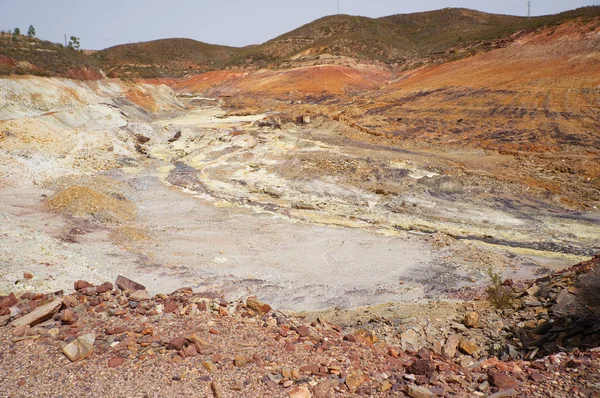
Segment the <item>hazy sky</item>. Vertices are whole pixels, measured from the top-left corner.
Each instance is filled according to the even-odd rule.
[[[337,13],[337,0],[109,0],[0,0],[0,30],[7,30],[19,27],[23,33],[33,23],[40,38],[57,42],[64,42],[63,35],[80,37],[83,49],[100,49],[118,44],[174,37],[186,37],[210,43],[237,46],[261,43],[318,18]],[[425,0],[413,1],[391,0],[339,0],[340,13],[373,17],[438,9],[448,7],[463,7],[488,12],[523,16],[527,14],[527,0]],[[531,15],[545,15],[589,5],[600,5],[600,0],[532,0]]]

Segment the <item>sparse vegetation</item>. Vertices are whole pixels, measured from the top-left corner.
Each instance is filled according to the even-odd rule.
[[[510,308],[513,305],[515,298],[514,292],[511,286],[507,286],[503,285],[503,280],[500,274],[494,271],[492,267],[490,266],[487,271],[488,276],[490,279],[490,284],[485,291],[488,295],[488,300],[495,308],[500,309]]]
[[[32,38],[34,38],[36,35],[36,31],[33,25],[30,25],[28,29],[27,35]]]
[[[78,37],[72,36],[71,35],[70,40],[68,43],[68,47],[75,50],[80,50],[80,40]]]

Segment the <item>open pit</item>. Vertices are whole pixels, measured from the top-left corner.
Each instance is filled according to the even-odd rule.
[[[0,250],[0,292],[71,289],[73,280],[82,278],[99,283],[123,274],[146,285],[152,293],[167,293],[183,286],[224,295],[228,299],[256,295],[281,309],[312,310],[334,307],[349,308],[388,302],[448,299],[458,287],[486,285],[489,268],[515,279],[543,274],[579,261],[598,249],[599,213],[567,210],[519,193],[515,185],[499,183],[492,177],[450,173],[450,160],[430,151],[408,150],[356,140],[356,130],[321,115],[299,122],[282,122],[270,114],[227,114],[219,102],[176,96],[167,88],[110,81],[90,84],[54,79],[0,80],[11,106],[2,108],[0,127],[2,133],[0,206],[2,246]]]

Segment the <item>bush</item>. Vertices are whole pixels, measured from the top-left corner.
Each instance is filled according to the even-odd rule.
[[[503,309],[512,307],[515,299],[515,295],[512,287],[503,285],[501,275],[493,270],[490,265],[487,272],[491,282],[485,291],[488,295],[488,300],[496,309]]]
[[[600,265],[583,277],[582,275],[578,284],[578,292],[577,296],[578,306],[578,317],[583,320],[591,322],[595,325],[600,326]]]

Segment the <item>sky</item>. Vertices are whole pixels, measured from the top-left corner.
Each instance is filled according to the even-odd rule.
[[[448,7],[462,7],[486,12],[527,16],[527,0],[424,0],[414,1],[390,0],[162,0],[0,0],[0,30],[11,30],[18,26],[23,33],[33,24],[39,38],[55,42],[64,43],[64,35],[79,37],[82,49],[101,49],[115,45],[163,38],[184,37],[209,43],[240,47],[252,44],[259,44],[321,17],[335,14],[339,11],[343,14],[375,17],[432,10]],[[545,15],[585,6],[600,5],[600,0],[531,0],[531,16]]]

